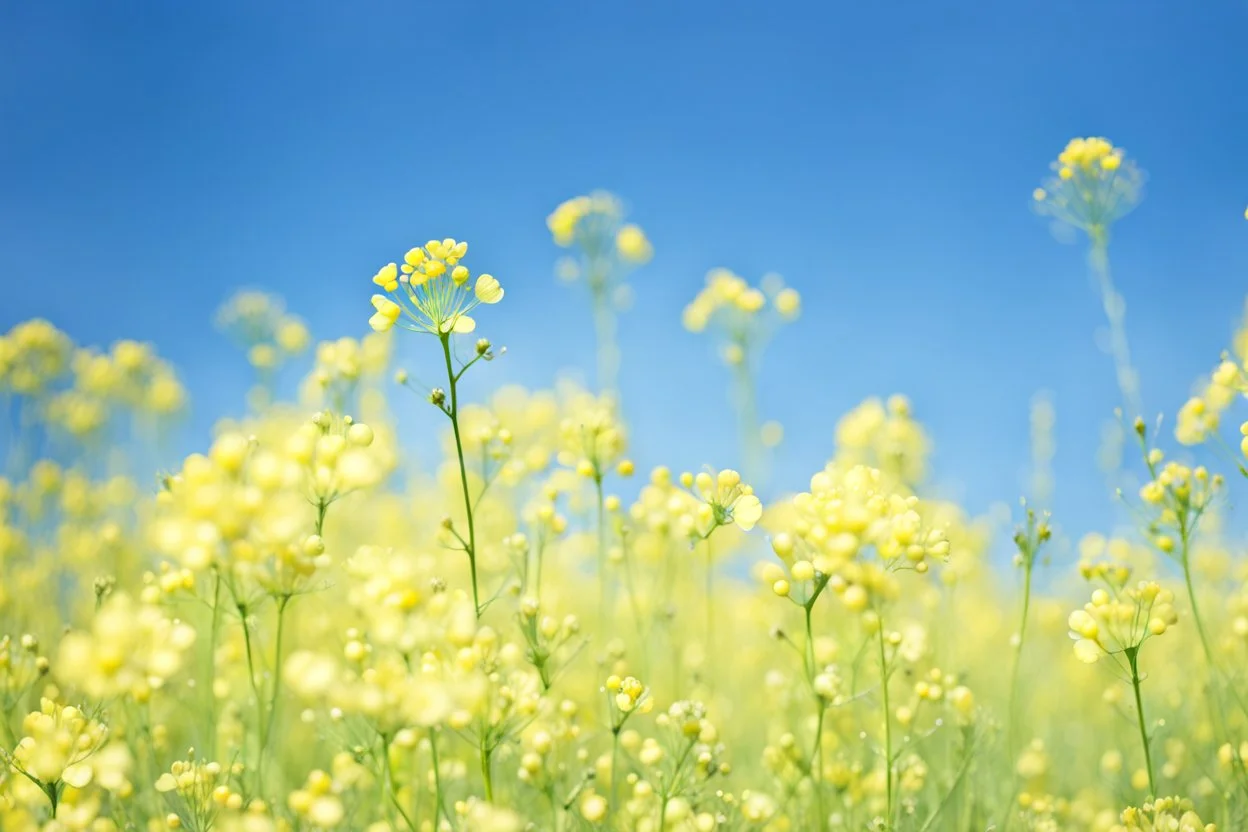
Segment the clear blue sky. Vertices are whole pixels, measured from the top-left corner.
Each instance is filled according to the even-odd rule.
[[[556,283],[544,216],[560,199],[601,186],[621,193],[652,238],[658,255],[634,280],[638,304],[623,320],[623,386],[644,464],[723,465],[734,436],[721,370],[702,341],[680,330],[679,312],[713,265],[754,277],[774,269],[805,294],[805,317],[776,341],[766,366],[764,413],[787,424],[777,485],[800,486],[828,455],[835,419],[864,396],[906,391],[937,439],[937,480],[975,509],[1018,498],[1027,457],[1028,403],[1037,388],[1053,390],[1058,410],[1057,516],[1071,532],[1107,525],[1110,505],[1093,459],[1100,425],[1115,404],[1111,365],[1092,339],[1103,318],[1078,247],[1058,244],[1027,204],[1049,161],[1071,135],[1108,135],[1149,171],[1148,199],[1116,229],[1113,254],[1147,406],[1171,414],[1227,342],[1248,287],[1248,95],[1248,4],[1157,0],[922,2],[499,2],[487,3],[11,2],[0,9],[0,330],[34,314],[48,317],[87,344],[131,336],[154,341],[182,370],[198,403],[186,445],[201,444],[222,401],[241,408],[245,367],[211,328],[212,310],[238,285],[280,291],[322,338],[363,332],[374,268],[429,236],[469,239],[472,265],[503,280],[507,301],[480,316],[480,330],[511,350],[488,380],[547,384],[561,366],[593,367],[584,297]],[[405,339],[405,364],[431,360],[425,341]]]

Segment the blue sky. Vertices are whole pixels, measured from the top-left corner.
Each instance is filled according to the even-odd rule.
[[[1101,425],[1116,403],[1111,364],[1093,340],[1103,318],[1078,247],[1058,243],[1027,203],[1049,161],[1072,135],[1108,135],[1150,173],[1146,202],[1115,229],[1112,254],[1148,408],[1173,414],[1197,375],[1211,368],[1241,313],[1248,270],[1248,97],[1248,5],[1147,0],[845,3],[675,2],[251,3],[6,3],[0,13],[0,330],[34,314],[48,317],[86,344],[131,337],[153,340],[182,370],[198,403],[185,443],[200,445],[221,407],[241,408],[245,366],[212,329],[212,311],[237,286],[279,291],[321,338],[363,333],[374,268],[430,236],[469,239],[471,267],[498,275],[508,298],[479,317],[480,331],[510,348],[476,383],[548,384],[561,367],[593,367],[586,299],[556,282],[544,216],[559,200],[597,187],[618,191],[654,240],[656,259],[634,277],[637,305],[622,321],[622,385],[642,464],[728,465],[735,457],[724,373],[703,341],[680,330],[679,312],[714,265],[752,277],[776,270],[805,295],[804,317],[775,341],[765,366],[763,415],[783,420],[789,435],[777,464],[777,486],[800,486],[828,455],[835,419],[864,396],[906,392],[935,437],[937,482],[974,509],[1018,499],[1028,455],[1028,405],[1037,389],[1052,390],[1058,413],[1057,518],[1071,532],[1107,527],[1115,517],[1093,458]],[[407,339],[402,362],[416,368],[436,358],[425,340]]]

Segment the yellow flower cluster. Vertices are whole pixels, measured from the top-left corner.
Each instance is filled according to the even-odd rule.
[[[350,493],[376,485],[388,473],[384,449],[372,449],[375,434],[368,425],[324,412],[299,425],[281,442],[266,443],[237,431],[219,435],[208,454],[188,457],[179,473],[168,479],[160,498],[160,514],[152,529],[157,549],[193,571],[215,570],[235,581],[257,585],[268,592],[289,594],[302,588],[319,567],[326,565],[322,526],[330,506]]]
[[[1144,175],[1122,150],[1103,137],[1073,138],[1051,166],[1054,175],[1033,192],[1034,206],[1039,213],[1082,230],[1094,237],[1103,236],[1113,222],[1130,212],[1141,199]]]
[[[246,351],[248,361],[259,373],[266,374],[275,371],[290,359],[304,352],[310,344],[310,335],[306,326],[300,318],[287,312],[283,301],[279,296],[257,291],[247,290],[236,293],[219,308],[216,315],[216,326]]]
[[[1111,827],[1110,832],[1216,832],[1217,828],[1213,823],[1204,823],[1195,811],[1191,800],[1178,797],[1157,797],[1139,807],[1129,807],[1121,813],[1120,822]]]
[[[685,327],[691,332],[700,333],[713,326],[722,330],[725,342],[721,350],[725,362],[735,366],[745,362],[751,351],[760,349],[776,322],[793,321],[800,312],[800,296],[794,289],[785,287],[778,275],[766,275],[759,287],[752,287],[744,279],[725,269],[716,269],[708,273],[705,286],[685,308],[682,319]]]
[[[314,367],[303,384],[302,401],[314,407],[328,405],[339,411],[362,404],[354,397],[362,385],[379,386],[390,364],[392,340],[381,333],[371,333],[359,339],[345,337],[320,343],[316,346]]]
[[[93,349],[76,348],[71,339],[45,320],[34,320],[19,324],[0,339],[0,394],[15,395],[33,401],[46,425],[82,443],[95,443],[107,439],[106,431],[125,416],[150,429],[180,412],[186,406],[186,393],[171,365],[159,358],[150,345],[128,340],[117,341],[107,354]]]
[[[837,460],[847,466],[861,464],[876,468],[900,484],[913,487],[922,482],[926,475],[930,441],[922,427],[913,417],[909,399],[900,395],[893,395],[886,402],[870,397],[841,418],[836,427]]]
[[[622,462],[627,449],[627,435],[618,415],[618,406],[614,398],[609,395],[596,396],[587,392],[572,392],[565,406],[565,417],[559,422],[557,459],[560,465],[584,477],[599,480],[615,466]]]
[[[0,339],[0,392],[34,397],[46,390],[48,386],[62,376],[68,367],[73,351],[72,340],[48,321],[41,319],[33,319],[16,325]]]
[[[594,259],[612,253],[625,263],[641,264],[647,262],[653,253],[650,243],[639,225],[622,223],[623,209],[618,198],[606,192],[599,191],[587,196],[579,196],[560,203],[547,219],[547,225],[557,246],[565,248],[580,246],[588,258]],[[592,271],[586,276],[592,282],[596,276]]]
[[[182,621],[168,618],[156,603],[136,603],[124,594],[116,594],[109,597],[92,618],[90,630],[67,633],[61,640],[56,665],[59,677],[98,700],[130,695],[136,702],[147,702],[153,689],[159,688],[178,673],[196,636],[195,629]]]
[[[743,531],[750,531],[762,516],[763,510],[762,504],[749,485],[742,482],[740,474],[734,470],[726,469],[719,471],[703,471],[695,475],[686,471],[680,478],[681,485],[691,490],[700,501],[696,510],[695,532],[700,538],[709,537],[717,528],[731,524]]]
[[[794,580],[803,585],[822,575],[849,610],[862,613],[897,594],[893,573],[902,568],[926,573],[932,560],[945,560],[951,549],[944,529],[931,526],[924,518],[925,507],[918,497],[891,490],[880,470],[857,464],[845,471],[833,465],[811,478],[810,490],[794,497],[786,510],[787,518],[777,523],[771,545],[789,575],[770,569],[764,574],[777,594],[788,595]]]
[[[1124,586],[1128,571],[1121,569],[1097,570],[1106,585],[1094,591],[1089,602],[1069,615],[1068,624],[1076,655],[1082,662],[1093,663],[1103,656],[1124,657],[1123,661],[1136,662],[1135,655],[1146,640],[1164,633],[1179,620],[1173,605],[1173,594],[1155,582],[1143,581],[1133,587]]]
[[[166,797],[173,810],[166,818],[167,827],[200,830],[213,828],[222,812],[236,812],[244,807],[245,799],[237,787],[237,780],[244,770],[240,762],[226,767],[214,761],[197,760],[194,749],[190,749],[187,760],[174,761],[167,772],[162,773],[154,783],[155,790]]]
[[[382,288],[388,295],[373,295],[372,303],[376,312],[368,322],[376,332],[385,332],[395,325],[444,337],[452,333],[469,333],[475,329],[475,320],[467,314],[481,304],[495,304],[503,298],[504,292],[497,279],[488,274],[479,274],[470,289],[471,272],[459,262],[467,254],[468,244],[448,238],[441,241],[431,240],[422,247],[414,247],[406,253],[401,266],[391,263],[383,267],[373,278],[373,283]]]
[[[614,390],[619,361],[619,351],[616,341],[616,310],[626,308],[631,300],[631,293],[624,281],[629,272],[652,259],[653,249],[645,233],[638,225],[624,222],[624,211],[619,199],[607,192],[599,191],[587,196],[579,196],[561,203],[546,220],[556,246],[573,250],[573,254],[558,261],[557,273],[563,281],[584,281],[590,293],[597,344],[598,384],[604,390]]]
[[[1246,306],[1245,317],[1233,337],[1231,350],[1225,353],[1210,377],[1200,382],[1198,392],[1186,401],[1176,416],[1175,438],[1184,445],[1198,445],[1217,433],[1223,413],[1239,398],[1248,393],[1248,308]],[[1248,457],[1248,440],[1241,445],[1242,452]]]
[[[133,413],[167,417],[180,411],[186,405],[186,394],[171,367],[156,356],[150,346],[132,341],[121,341],[115,344],[108,355],[85,349],[76,351],[71,364],[74,385],[52,397],[47,403],[48,421],[80,439],[92,437],[105,427],[116,411],[124,409]]]
[[[107,738],[107,729],[74,706],[62,706],[46,698],[40,701],[40,709],[27,715],[22,724],[23,735],[12,754],[9,762],[13,769],[34,780],[50,794],[64,784],[81,790],[91,782],[96,773],[89,761],[104,745]]]

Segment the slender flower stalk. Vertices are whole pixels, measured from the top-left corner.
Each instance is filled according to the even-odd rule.
[[[504,291],[497,280],[489,274],[478,275],[471,290],[467,288],[472,274],[460,262],[467,252],[468,244],[449,238],[441,241],[434,240],[406,252],[401,267],[392,262],[379,270],[372,280],[388,294],[374,295],[371,301],[376,311],[369,322],[374,331],[383,332],[395,326],[437,336],[443,353],[449,396],[437,387],[430,393],[430,401],[450,419],[454,437],[466,523],[466,539],[455,531],[449,520],[446,527],[468,557],[475,613],[478,620],[484,611],[479,584],[473,498],[470,494],[460,421],[459,383],[466,371],[480,360],[492,360],[491,343],[485,339],[477,340],[475,357],[456,368],[453,357],[451,335],[473,332],[476,325],[469,313],[482,304],[493,305],[503,299]]]
[[[1038,555],[1043,544],[1049,540],[1051,533],[1046,518],[1038,518],[1034,510],[1026,509],[1026,525],[1017,532],[1014,539],[1017,550],[1014,563],[1023,570],[1023,583],[1019,627],[1013,639],[1014,654],[1011,675],[1008,712],[1008,738],[1007,745],[1011,758],[1015,755],[1017,748],[1019,713],[1019,689],[1020,675],[1031,602],[1033,573]]]
[[[1123,151],[1103,137],[1073,138],[1050,166],[1054,174],[1033,192],[1033,203],[1037,213],[1051,218],[1060,224],[1084,232],[1089,240],[1089,265],[1101,299],[1109,330],[1109,350],[1114,362],[1118,386],[1123,399],[1124,415],[1128,423],[1143,415],[1137,374],[1132,366],[1125,325],[1125,302],[1114,286],[1109,263],[1108,248],[1111,225],[1135,208],[1142,197],[1144,174]]]
[[[891,666],[886,653],[886,638],[882,619],[877,619],[877,627],[878,655],[880,674],[881,707],[882,711],[884,739],[884,754],[886,795],[885,829],[892,829],[894,814],[894,787],[892,731],[892,713],[890,704],[889,685],[891,674]]]
[[[620,355],[617,339],[617,310],[628,295],[625,279],[631,271],[648,262],[654,253],[641,227],[624,221],[624,208],[619,199],[610,193],[599,191],[589,195],[576,197],[559,204],[547,219],[547,226],[556,245],[572,253],[559,264],[559,276],[566,281],[583,281],[589,290],[597,348],[597,382],[600,393],[617,392]]]
[[[759,424],[757,383],[763,349],[778,326],[795,320],[800,313],[801,298],[793,288],[786,288],[779,275],[767,274],[756,288],[726,269],[713,269],[707,276],[705,286],[685,308],[681,319],[686,329],[694,333],[709,331],[716,336],[723,361],[732,371],[731,397],[736,411],[740,440],[740,452],[746,477],[755,482],[762,482],[765,459],[764,442],[775,437],[765,437]]]

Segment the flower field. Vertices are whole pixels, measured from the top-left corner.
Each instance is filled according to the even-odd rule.
[[[0,830],[491,832],[789,830],[1190,832],[1248,828],[1248,571],[1230,519],[1234,494],[1246,491],[1248,440],[1229,434],[1248,414],[1248,323],[1212,356],[1192,398],[1163,413],[1144,412],[1111,260],[1111,231],[1141,201],[1144,174],[1119,146],[1096,137],[1072,139],[1030,197],[1035,214],[1079,236],[1103,311],[1119,391],[1117,480],[1135,526],[1130,534],[1083,537],[1076,562],[1048,563],[1055,523],[1042,494],[999,496],[1016,507],[1012,542],[929,486],[931,436],[903,394],[835,415],[835,455],[807,460],[803,491],[780,493],[767,482],[786,404],[758,400],[768,363],[797,360],[764,347],[790,321],[821,312],[779,278],[712,269],[677,321],[623,317],[616,302],[661,254],[615,196],[592,192],[557,205],[546,219],[552,260],[596,327],[592,381],[528,390],[509,381],[506,350],[490,340],[491,324],[508,314],[508,263],[478,262],[467,242],[438,238],[358,264],[359,336],[319,339],[277,296],[238,293],[216,313],[221,337],[244,351],[256,383],[246,407],[223,408],[213,437],[168,470],[157,465],[158,447],[190,405],[185,379],[146,342],[83,346],[46,319],[27,320],[0,337],[0,401],[8,418],[0,509]],[[715,344],[740,440],[699,470],[639,469],[617,382],[620,327],[683,327]],[[440,434],[406,431],[394,403],[412,398],[440,414]],[[1050,416],[1041,403],[1033,416],[1035,458],[1046,458]],[[273,382],[283,366],[311,366],[296,393]]]

